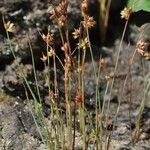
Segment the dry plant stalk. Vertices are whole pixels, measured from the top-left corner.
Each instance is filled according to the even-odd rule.
[[[113,0],[107,0],[109,1],[103,0],[99,0],[100,10],[99,14],[100,12],[100,19],[99,17],[100,21],[100,25],[99,26],[100,30],[100,34],[101,42],[105,42],[106,38],[106,34],[108,26],[109,14],[110,9],[112,1]]]

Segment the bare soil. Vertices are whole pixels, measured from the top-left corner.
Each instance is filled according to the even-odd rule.
[[[53,31],[56,39],[60,38],[59,37],[57,29],[52,23],[49,18],[49,14],[50,4],[48,0],[40,1],[42,0],[1,0],[0,5],[0,75],[0,150],[47,150],[47,147],[42,142],[30,111],[30,107],[26,97],[22,79],[18,78],[18,72],[16,72],[16,66],[8,45],[2,19],[2,15],[5,16],[5,20],[9,20],[15,23],[16,29],[15,34],[10,34],[11,40],[17,55],[23,65],[24,69],[27,73],[28,80],[31,81],[31,86],[34,90],[35,85],[33,75],[33,69],[28,42],[29,36],[31,41],[34,52],[38,83],[42,94],[44,113],[47,120],[50,113],[50,103],[47,99],[48,94],[47,86],[45,86],[45,73],[47,68],[44,68],[44,64],[40,59],[45,48],[45,44],[41,38],[38,31],[46,33],[48,25],[52,25]],[[99,89],[106,106],[110,99],[110,107],[109,111],[110,119],[109,127],[104,126],[104,131],[108,130],[110,133],[114,124],[113,120],[119,104],[120,104],[118,115],[114,130],[111,135],[110,150],[150,150],[150,92],[149,90],[146,96],[146,101],[144,110],[141,116],[140,131],[139,141],[133,142],[132,135],[135,128],[136,119],[141,102],[144,96],[144,82],[150,82],[150,76],[145,78],[150,72],[150,61],[147,61],[138,54],[136,53],[134,57],[133,63],[130,67],[129,63],[135,51],[135,44],[132,44],[127,40],[122,43],[120,56],[114,84],[112,94],[108,92],[105,96],[105,90],[108,82],[105,77],[113,75],[115,64],[117,57],[117,52],[119,48],[121,32],[119,31],[124,27],[119,25],[109,29],[108,40],[106,40],[106,46],[97,43],[99,39],[95,40],[95,34],[92,33],[95,29],[91,31],[91,38],[95,64],[97,69],[101,55],[105,59],[107,63],[101,71],[100,82],[100,87]],[[88,49],[85,66],[85,101],[87,109],[94,114],[95,102],[95,96],[96,86],[91,59],[90,59]],[[80,18],[80,12],[79,8],[80,1],[72,0],[70,3],[69,13],[70,17],[70,32],[77,26]],[[64,96],[63,73],[62,68],[58,65],[57,71],[59,78],[58,78],[60,97],[60,107],[64,105]],[[117,6],[111,10],[119,16],[118,12],[119,6]],[[56,48],[60,53],[60,41],[57,39]],[[77,140],[78,147],[75,149],[81,149],[80,140]],[[116,37],[111,39],[110,33],[117,34]],[[62,60],[63,58],[63,54],[58,54]],[[92,0],[91,3],[92,6],[96,1]],[[112,21],[110,26],[114,25],[114,22]],[[74,42],[72,42],[72,46],[74,46]],[[126,76],[127,77],[126,84],[125,82]],[[122,26],[123,21],[120,21]],[[130,37],[127,34],[127,39]]]

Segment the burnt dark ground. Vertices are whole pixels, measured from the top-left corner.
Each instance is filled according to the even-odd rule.
[[[13,58],[6,43],[6,35],[1,21],[0,23],[1,27],[0,34],[0,91],[6,93],[6,96],[0,97],[0,149],[4,150],[5,149],[9,150],[12,149],[18,150],[25,149],[29,150],[33,149],[42,150],[47,149],[41,141],[32,118],[26,98],[22,80],[18,78],[18,76],[15,70],[15,65],[13,62]],[[146,106],[142,115],[140,134],[140,138],[137,143],[133,144],[131,140],[131,133],[135,127],[135,121],[143,94],[144,74],[148,74],[150,62],[146,61],[137,54],[136,53],[133,65],[130,69],[130,77],[127,81],[124,92],[122,97],[122,86],[125,78],[119,78],[115,79],[112,95],[107,94],[105,98],[106,104],[110,98],[111,99],[110,112],[110,121],[114,117],[118,103],[118,101],[121,101],[120,111],[119,112],[115,129],[112,135],[112,140],[110,146],[110,150],[133,149],[146,150],[150,149],[150,96],[148,96]],[[43,103],[45,112],[45,116],[48,116],[50,111],[49,106],[49,101],[46,101],[47,91],[47,87],[43,86],[45,82],[43,76],[45,75],[44,66],[40,59],[42,52],[40,51],[45,49],[45,44],[42,40],[37,30],[39,30],[46,33],[47,27],[51,22],[49,19],[49,15],[47,12],[49,5],[47,0],[43,1],[37,0],[38,1],[30,0],[8,0],[0,2],[0,12],[4,15],[6,20],[10,20],[16,24],[16,33],[10,35],[12,41],[18,44],[18,50],[17,55],[20,57],[25,69],[28,73],[28,79],[33,82],[33,75],[30,55],[27,37],[29,33],[31,39],[34,52],[39,85],[40,85],[40,90],[42,94],[42,98],[46,100]],[[124,6],[119,6],[113,8],[111,14],[116,15],[115,19],[110,16],[110,27],[108,31],[108,37],[105,44],[106,48],[99,42],[99,38],[97,38],[98,29],[91,30],[91,41],[93,45],[93,51],[96,65],[96,67],[99,61],[99,56],[101,53],[108,63],[101,73],[100,91],[103,96],[106,86],[105,76],[113,72],[116,58],[116,53],[119,46],[119,41],[122,31],[124,22],[120,20],[118,23],[119,15],[120,10],[118,10]],[[92,64],[87,53],[87,61],[85,65],[85,91],[87,108],[92,112],[94,107],[95,99],[94,95],[95,91],[95,84]],[[126,75],[129,71],[129,67],[128,62],[134,51],[135,46],[130,44],[128,34],[125,41],[122,46],[117,73],[119,74]],[[77,26],[80,18],[79,5],[79,1],[74,0],[69,3],[71,3],[70,16],[75,16],[70,21],[70,28]],[[63,105],[63,86],[62,79],[63,81],[62,71],[59,67],[58,69],[60,93]],[[128,115],[129,109],[129,102],[131,99],[131,122]],[[57,31],[54,27],[55,39],[59,37]],[[59,49],[59,40],[55,49]],[[34,89],[34,82],[32,86]],[[7,95],[11,96],[9,99]]]

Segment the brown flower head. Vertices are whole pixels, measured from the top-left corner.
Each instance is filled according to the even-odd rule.
[[[137,42],[136,47],[137,52],[141,54],[142,55],[144,55],[145,50],[147,46],[147,43],[144,42],[140,40],[140,41]]]
[[[96,23],[93,18],[94,17],[86,16],[84,19],[83,23],[84,27],[90,28],[94,26]]]
[[[132,12],[132,8],[130,7],[126,7],[121,11],[120,15],[121,13],[121,18],[127,20],[128,20]]]
[[[136,51],[143,56],[146,60],[150,60],[150,56],[149,43],[144,42],[141,40],[137,42],[136,47]]]
[[[53,7],[52,11],[50,13],[51,16],[49,17],[52,19],[57,19],[61,17],[61,16],[66,14],[67,12],[67,5],[68,7],[66,0],[62,1],[58,6]]]
[[[59,17],[58,19],[58,23],[62,28],[66,23],[66,16],[63,15]]]
[[[43,55],[40,59],[44,62],[48,61],[47,60],[47,55],[46,57],[43,53]]]
[[[56,8],[56,11],[62,15],[63,15],[67,13],[67,8],[68,4],[67,4],[66,0],[62,1]]]
[[[49,32],[47,35],[43,34],[41,35],[43,40],[49,45],[53,45],[54,44],[54,40],[51,34]]]
[[[74,29],[74,32],[71,34],[73,34],[73,38],[76,39],[80,37],[81,35],[81,28],[77,29]]]

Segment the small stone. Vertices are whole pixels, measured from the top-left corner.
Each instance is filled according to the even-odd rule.
[[[140,139],[143,140],[148,139],[149,136],[148,133],[143,133],[140,135]]]
[[[126,126],[122,126],[117,129],[117,130],[120,135],[126,134],[124,133],[127,131],[127,127]]]

